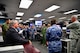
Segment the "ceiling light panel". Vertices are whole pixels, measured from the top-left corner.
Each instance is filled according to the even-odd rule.
[[[17,12],[17,16],[23,16],[25,14],[22,12]]]
[[[46,19],[41,19],[41,21],[44,21]]]
[[[21,19],[21,17],[17,17],[14,19]]]
[[[34,18],[29,18],[29,20],[34,20]]]
[[[49,16],[51,17],[47,17],[50,18],[54,18],[56,16]]]
[[[0,10],[0,15],[2,15],[2,12]]]
[[[75,15],[78,16],[80,16],[80,14]]]
[[[66,17],[60,17],[62,18],[58,18],[61,19],[66,19]]]
[[[19,20],[19,22],[22,22],[24,20]]]
[[[73,13],[79,11],[77,10],[72,10],[67,12],[63,13],[65,14],[68,14]]]
[[[6,18],[4,16],[0,16],[0,18]]]
[[[43,15],[41,14],[37,14],[33,17],[41,17]]]
[[[21,8],[28,9],[32,3],[34,1],[32,0],[21,0],[19,8]]]
[[[22,22],[25,23],[27,22]]]
[[[27,22],[29,22],[29,20],[24,21]]]
[[[60,8],[60,6],[54,5],[44,10],[47,12],[50,12],[59,8]]]

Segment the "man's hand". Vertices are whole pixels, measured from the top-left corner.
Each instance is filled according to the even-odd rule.
[[[29,39],[29,44],[32,45],[32,43]]]
[[[46,41],[46,45],[48,46],[48,41]]]

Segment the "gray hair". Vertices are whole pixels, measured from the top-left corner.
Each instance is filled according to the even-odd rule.
[[[17,20],[11,20],[9,25],[10,27],[14,25],[14,24],[18,22]]]
[[[78,16],[76,15],[72,15],[71,18],[73,17],[78,18]]]

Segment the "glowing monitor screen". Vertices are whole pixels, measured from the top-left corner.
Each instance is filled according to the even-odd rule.
[[[2,24],[6,21],[4,19],[0,19],[0,24]]]
[[[41,26],[42,25],[42,21],[35,21],[35,25]]]

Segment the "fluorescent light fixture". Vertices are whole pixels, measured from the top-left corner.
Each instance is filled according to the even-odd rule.
[[[19,20],[19,22],[22,22],[24,20]]]
[[[25,14],[22,12],[17,12],[17,16],[23,16]]]
[[[14,19],[21,19],[21,17],[17,17]]]
[[[41,14],[37,14],[33,17],[41,17],[43,15]]]
[[[56,16],[49,16],[51,17],[47,17],[50,18],[54,18]]]
[[[27,22],[22,22],[25,23]]]
[[[50,12],[59,8],[60,8],[60,6],[54,5],[46,9],[45,10],[45,11]]]
[[[75,15],[78,16],[80,16],[80,14]]]
[[[44,21],[46,19],[41,19],[41,21]]]
[[[2,12],[0,10],[0,15],[2,15]]]
[[[27,22],[29,22],[29,20],[24,21]]]
[[[19,8],[21,8],[28,9],[32,3],[34,1],[32,0],[21,0]]]
[[[72,19],[68,19],[66,20],[70,20]]]
[[[6,18],[4,16],[0,16],[0,18]]]
[[[64,13],[64,14],[68,14],[79,11],[77,10],[72,10]]]
[[[29,20],[34,20],[34,18],[29,18]]]
[[[62,18],[58,18],[61,19],[66,19],[66,17],[60,17]]]

